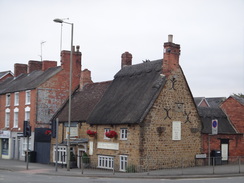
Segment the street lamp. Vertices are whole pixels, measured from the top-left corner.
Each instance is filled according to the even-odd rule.
[[[72,70],[73,54],[73,23],[63,21],[62,19],[54,19],[53,21],[57,23],[61,23],[61,24],[63,23],[71,25],[71,44],[70,61],[70,67],[69,84],[69,98],[68,115],[68,128],[67,145],[67,171],[70,171],[70,134],[71,118],[71,103],[72,87]]]

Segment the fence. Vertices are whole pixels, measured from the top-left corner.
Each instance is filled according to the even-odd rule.
[[[87,174],[91,173],[100,174],[100,173],[105,174],[133,173],[141,173],[147,175],[193,175],[221,174],[237,174],[244,173],[244,157],[230,157],[224,162],[221,157],[201,158],[196,159],[178,158],[171,160],[164,158],[159,159],[156,161],[151,161],[148,158],[140,159],[138,164],[134,164],[130,163],[130,159],[119,156],[118,157],[114,156],[116,157],[110,158],[102,157],[96,161],[91,161],[89,157],[77,157],[80,161],[76,163],[78,168],[80,168],[82,174]]]

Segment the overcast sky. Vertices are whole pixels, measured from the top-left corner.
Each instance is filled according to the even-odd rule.
[[[121,54],[128,50],[133,56],[133,64],[137,64],[147,59],[152,60],[163,58],[163,45],[168,39],[168,34],[174,34],[173,42],[181,45],[180,64],[183,70],[194,97],[202,96],[211,97],[223,96],[227,97],[234,93],[244,93],[244,0],[0,0],[0,71],[13,70],[15,63],[23,63],[27,64],[29,60],[41,60],[41,42],[46,41],[42,46],[42,54],[43,60],[56,60],[60,66],[60,55],[61,25],[52,21],[56,18],[70,18],[66,21],[74,23],[74,45],[80,45],[82,54],[82,70],[86,68],[92,72],[92,78],[93,82],[112,80],[114,75],[119,71],[121,64]],[[63,23],[62,50],[70,50],[70,44],[71,26]]]

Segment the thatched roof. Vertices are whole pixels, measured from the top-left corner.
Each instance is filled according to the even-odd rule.
[[[165,81],[165,77],[161,75],[162,69],[162,60],[147,62],[135,65],[127,66],[123,67],[115,76],[113,81],[103,96],[100,102],[96,106],[88,118],[87,123],[92,124],[125,124],[140,123],[144,118],[164,85]]]

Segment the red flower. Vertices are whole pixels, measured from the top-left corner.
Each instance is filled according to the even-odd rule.
[[[51,135],[52,131],[50,130],[46,130],[44,134],[47,135]]]
[[[97,132],[91,130],[87,130],[87,132],[86,133],[90,136],[95,136]]]
[[[112,138],[117,136],[117,132],[113,131],[109,131],[105,133],[105,136],[109,138]]]

